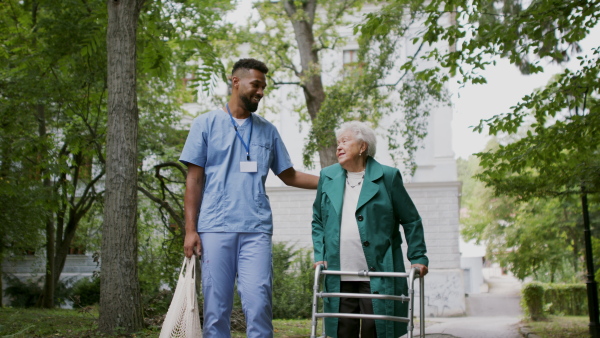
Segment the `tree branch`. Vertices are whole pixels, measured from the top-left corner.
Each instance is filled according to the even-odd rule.
[[[181,228],[182,229],[184,228],[184,224],[183,220],[179,215],[171,206],[168,202],[155,196],[150,192],[142,187],[138,185],[137,190],[141,192],[151,200],[156,203],[160,205],[163,208],[165,208],[169,214],[176,222]]]
[[[379,84],[372,87],[370,88],[389,87],[394,87],[398,85],[405,77],[409,72],[409,69],[407,69],[403,74],[395,83],[391,84]],[[417,50],[414,54],[412,58],[414,60],[421,50],[424,45],[424,41],[422,41],[419,46]]]
[[[187,171],[181,164],[177,162],[170,161],[168,162],[164,162],[154,166],[155,170],[155,177],[160,178],[158,177],[162,177],[162,175],[160,175],[160,169],[168,167],[174,167],[179,170],[182,175],[184,177],[184,181],[186,177],[187,179]]]
[[[105,173],[105,169],[103,167],[101,171],[92,181],[91,181],[87,184],[82,195],[82,196],[76,206],[76,208],[80,208],[83,203],[85,203],[84,200],[87,199],[87,196],[90,190],[93,190],[94,187],[97,182],[102,178]]]
[[[344,1],[344,5],[341,6],[337,12],[336,12],[331,20],[320,28],[323,32],[328,30],[335,25],[336,25],[337,20],[341,18],[347,10],[349,8],[353,6],[358,1],[354,0],[349,0],[351,1]]]
[[[301,84],[301,82],[292,82],[294,81],[289,82],[281,81],[283,82],[274,81],[273,79],[272,83],[274,86],[287,85],[297,85],[303,87]]]
[[[289,69],[294,72],[294,74],[298,77],[302,76],[300,75],[302,74],[298,71],[293,63],[288,63],[283,56],[279,54],[279,50],[275,52],[276,56],[280,59],[283,68]]]

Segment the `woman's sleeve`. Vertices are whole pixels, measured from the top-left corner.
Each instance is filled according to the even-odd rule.
[[[324,225],[322,219],[321,207],[322,199],[322,190],[323,176],[322,171],[320,177],[318,184],[317,191],[313,205],[312,233],[312,237],[314,249],[314,261],[316,262],[324,260],[325,251],[324,240]]]
[[[429,261],[426,255],[427,251],[424,236],[422,220],[413,202],[405,189],[400,173],[396,168],[392,182],[392,201],[394,208],[394,212],[403,228],[408,248],[407,253],[407,257],[411,264],[422,264],[427,266]]]

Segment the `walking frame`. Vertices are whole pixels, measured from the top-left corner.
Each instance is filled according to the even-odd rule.
[[[414,279],[419,278],[420,304],[420,337],[424,337],[425,333],[424,278],[419,276],[419,270],[413,267],[408,273],[387,272],[353,271],[335,271],[323,269],[323,265],[318,265],[315,270],[315,275],[313,289],[311,332],[310,338],[317,338],[316,334],[317,328],[318,318],[332,317],[343,318],[365,318],[403,322],[408,324],[408,329],[407,338],[413,338],[413,332],[414,325],[413,321],[414,305]],[[322,275],[347,275],[354,276],[408,278],[408,296],[403,295],[399,296],[394,295],[378,294],[342,293],[325,293],[321,291],[319,285]],[[389,300],[408,302],[408,317],[368,314],[334,313],[318,313],[318,299],[327,297],[363,298]],[[324,322],[323,320],[323,335],[318,338],[325,337]]]

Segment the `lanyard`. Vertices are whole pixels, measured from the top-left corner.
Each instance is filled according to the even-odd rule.
[[[243,145],[246,150],[247,158],[248,162],[250,160],[249,151],[249,146],[252,134],[253,126],[252,113],[250,116],[250,131],[248,137],[248,142],[246,143],[241,136],[238,131],[238,127],[233,118],[228,105],[227,103],[226,106],[228,112],[230,116],[231,121],[236,133],[238,138],[239,138]]]

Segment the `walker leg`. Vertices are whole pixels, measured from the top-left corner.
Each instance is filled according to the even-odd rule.
[[[316,333],[317,335],[317,324],[318,324],[317,320],[316,315],[318,308],[318,303],[319,281],[320,275],[321,273],[322,265],[318,265],[315,269],[315,275],[313,287],[312,311],[311,322],[311,333],[310,338],[317,338]]]
[[[421,338],[425,337],[425,305],[424,284],[424,279],[423,277],[419,277],[420,291],[420,336]]]

